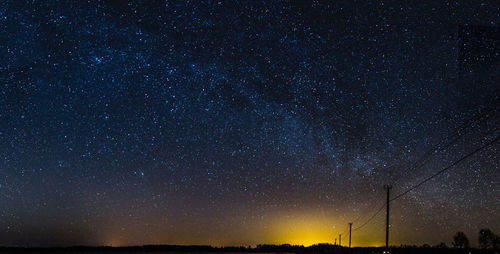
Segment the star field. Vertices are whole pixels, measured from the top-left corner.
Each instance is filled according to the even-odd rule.
[[[320,1],[107,1],[3,1],[0,5],[0,191],[0,245],[17,246],[176,244],[249,245],[264,243],[309,244],[332,241],[351,221],[359,217],[358,227],[384,200],[383,183],[393,183],[395,195],[499,135],[499,55],[499,6],[489,1],[449,1],[426,3]],[[500,232],[500,151],[497,143],[393,203],[391,218],[391,244],[449,243],[455,231],[465,231],[473,240],[481,227]],[[383,245],[384,217],[379,215],[369,224],[353,234],[354,246]],[[447,140],[471,118],[492,109],[485,119],[472,124],[449,148],[436,148],[436,144]],[[435,149],[424,166],[408,169],[430,149]]]

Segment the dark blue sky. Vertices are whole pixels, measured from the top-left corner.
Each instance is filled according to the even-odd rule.
[[[499,6],[490,1],[389,2],[375,1],[142,1],[126,3],[122,1],[3,1],[0,5],[0,87],[0,245],[122,245],[155,243],[224,245],[229,244],[285,243],[306,244],[331,241],[353,220],[361,216],[358,225],[368,218],[384,200],[382,185],[391,181],[397,194],[497,136],[499,90]],[[393,244],[413,244],[449,242],[456,231],[465,231],[472,240],[483,226],[499,232],[500,192],[499,148],[496,144],[393,203],[392,228]],[[380,245],[384,239],[382,214],[353,237],[354,245]],[[425,165],[409,170],[410,166],[441,141],[448,141],[464,123],[468,127],[451,146],[433,153]],[[490,111],[473,125],[467,120]]]

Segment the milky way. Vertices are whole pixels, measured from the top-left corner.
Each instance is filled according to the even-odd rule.
[[[499,7],[491,1],[408,3],[333,1],[143,1],[129,4],[119,1],[4,1],[0,5],[0,89],[0,244],[12,246],[176,244],[251,245],[262,243],[309,244],[332,241],[355,219],[354,228],[366,221],[385,200],[383,185],[390,182],[396,195],[499,135],[500,50]],[[479,229],[486,227],[500,233],[500,147],[496,143],[392,203],[391,244],[449,243],[455,231],[464,231],[475,245]],[[364,227],[352,233],[354,246],[383,245],[386,218],[380,213]],[[429,151],[424,166],[409,168]],[[438,144],[449,141],[458,136],[455,143],[443,149]],[[483,113],[484,118],[471,124],[470,119]]]

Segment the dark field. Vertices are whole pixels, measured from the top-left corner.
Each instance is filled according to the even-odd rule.
[[[270,245],[260,245],[255,248],[235,247],[227,247],[219,248],[207,246],[148,246],[126,247],[79,247],[57,248],[0,248],[0,253],[4,254],[17,253],[72,253],[77,254],[92,253],[96,254],[105,253],[118,253],[129,254],[158,253],[181,254],[245,254],[249,253],[268,254],[331,254],[367,254],[384,253],[385,248],[365,247],[349,248],[331,245],[316,245],[308,247],[284,245],[280,246]],[[437,248],[427,247],[394,247],[389,249],[389,253],[400,254],[425,253],[445,253],[452,254],[485,253],[492,254],[500,252],[492,250],[470,249]]]

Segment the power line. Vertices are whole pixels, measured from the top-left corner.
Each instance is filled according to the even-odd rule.
[[[410,166],[405,170],[408,171],[418,169],[425,165],[428,161],[433,153],[444,150],[452,145],[462,137],[468,133],[472,129],[468,129],[476,122],[481,123],[489,119],[493,115],[488,115],[492,112],[496,110],[498,106],[494,106],[489,108],[488,108],[483,112],[476,115],[470,118],[464,123],[457,128],[455,132],[433,146],[434,148],[428,150],[418,159]],[[368,223],[382,210],[386,203],[384,202],[381,207],[367,222],[363,223],[360,227],[353,229],[354,230],[360,229]],[[366,215],[366,214],[361,214],[354,220],[352,222],[356,222]],[[447,143],[444,141],[452,138],[453,139]],[[460,133],[464,131],[464,133]],[[483,117],[488,116],[485,118]]]
[[[360,226],[358,227],[353,229],[353,231],[354,231],[358,230],[362,228],[374,219],[376,215],[378,215],[383,209],[386,205],[385,201],[380,208],[365,222]]]
[[[366,214],[360,214],[356,219],[352,220],[352,223],[354,223],[360,220],[363,216],[364,215]]]
[[[352,221],[352,223],[355,223],[359,221],[359,220],[367,215],[367,213],[363,213],[365,214],[360,214],[357,218]],[[377,203],[373,202],[372,203],[372,205],[368,207],[372,207],[375,208],[379,206],[377,205],[378,206],[373,205],[373,204],[377,204],[378,202]],[[368,211],[373,209],[367,209],[364,211]]]
[[[349,228],[349,226],[347,226],[345,231],[340,234],[343,235],[348,232]]]
[[[397,199],[411,191],[417,188],[426,182],[432,179],[442,173],[451,168],[478,152],[490,146],[499,140],[500,140],[500,136],[498,136],[498,137],[477,149],[470,153],[464,156],[447,167],[441,170],[427,178],[421,182],[415,185],[409,189],[404,192],[399,194],[395,197],[389,200],[389,202],[393,201]],[[386,205],[388,203],[384,202],[376,212],[366,221],[360,226],[352,230],[354,231],[358,230],[362,228],[372,221],[383,209]]]
[[[417,188],[426,182],[437,176],[442,173],[451,168],[478,152],[492,145],[499,140],[500,140],[500,136],[498,136],[498,137],[489,142],[470,153],[464,156],[447,167],[441,170],[414,186],[402,193],[393,198],[388,201],[389,202],[393,201],[397,199],[411,191]],[[353,231],[358,230],[362,228],[372,221],[384,208],[387,204],[385,201],[381,207],[365,222],[360,226],[356,228],[353,229]]]
[[[429,159],[429,156],[439,151],[442,151],[447,148],[453,144],[462,137],[468,133],[472,129],[468,129],[476,122],[479,121],[481,123],[489,119],[492,115],[488,115],[492,112],[496,110],[498,106],[494,106],[475,116],[474,116],[467,120],[464,124],[460,125],[452,135],[450,135],[443,140],[434,145],[434,149],[430,149],[426,152],[409,167],[405,170],[412,170],[420,168],[426,164]],[[388,202],[390,202],[406,194],[412,190],[420,186],[443,172],[483,149],[499,140],[499,137],[484,146],[477,149],[473,152],[463,157],[448,167],[440,171],[404,192],[389,200]],[[360,226],[351,230],[354,231],[361,229],[372,221],[384,208],[388,204],[387,202],[383,202],[379,209],[366,221]],[[353,222],[360,220],[364,216],[361,213]],[[455,138],[447,143],[444,141],[452,138]],[[346,230],[341,234],[345,234],[347,232],[347,228]],[[460,132],[465,131],[464,134]],[[485,116],[488,118],[483,119]]]
[[[483,122],[487,120],[491,117],[490,113],[496,110],[498,106],[494,106],[479,114],[470,118],[463,124],[459,126],[453,134],[448,136],[433,146],[434,148],[428,150],[418,159],[410,166],[405,169],[407,171],[413,171],[422,167],[429,161],[431,155],[438,152],[438,151],[442,151],[452,145],[462,137],[468,133],[468,132],[473,129],[469,129],[475,122],[479,121],[478,124]],[[444,142],[452,138],[455,138],[447,143]],[[465,131],[464,134],[460,132]],[[485,116],[488,118],[483,119]]]
[[[500,136],[498,136],[498,137],[489,142],[464,156],[447,167],[446,167],[427,178],[403,192],[399,194],[393,198],[388,201],[391,202],[405,195],[411,191],[419,187],[430,180],[446,171],[450,169],[461,162],[470,157],[476,153],[492,145],[499,140],[500,140]]]

